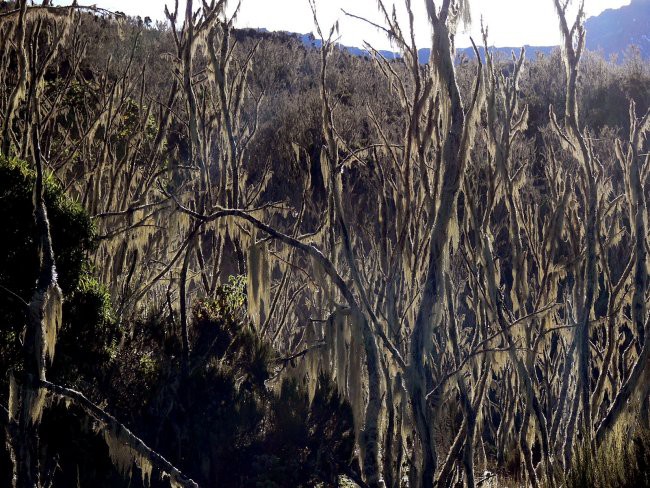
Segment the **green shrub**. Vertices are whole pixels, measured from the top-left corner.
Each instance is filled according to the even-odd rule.
[[[26,319],[26,304],[30,300],[37,280],[39,265],[38,249],[36,239],[37,234],[33,216],[33,193],[35,174],[25,162],[0,156],[0,220],[3,224],[0,244],[0,370],[5,371],[18,361],[20,347],[19,338]],[[66,303],[75,295],[86,294],[89,300],[89,284],[81,281],[86,276],[87,256],[94,246],[94,229],[91,219],[80,204],[69,199],[52,175],[48,174],[45,179],[44,192],[50,225],[59,283],[63,291]],[[97,304],[106,312],[106,303],[97,297]]]

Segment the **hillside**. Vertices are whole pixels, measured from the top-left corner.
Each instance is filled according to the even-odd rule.
[[[594,17],[589,18],[585,23],[587,34],[586,46],[588,50],[603,52],[605,56],[617,55],[620,60],[630,45],[638,46],[643,58],[650,59],[650,0],[632,0],[631,4],[617,9],[609,9]]]
[[[52,6],[49,0],[0,2],[0,430],[0,488],[352,488],[548,487],[648,488],[650,459],[650,201],[650,64],[633,51],[619,63],[573,46],[584,46],[583,18],[571,19],[555,1],[563,47],[537,57],[533,46],[517,60],[487,51],[485,64],[455,51],[455,37],[467,0],[446,0],[430,13],[430,50],[373,56],[339,46],[316,24],[317,37],[233,27],[224,0],[187,2],[185,13],[166,10],[167,24],[116,14],[96,6]],[[393,46],[408,46],[415,33],[385,15]],[[315,18],[325,0],[313,0]]]

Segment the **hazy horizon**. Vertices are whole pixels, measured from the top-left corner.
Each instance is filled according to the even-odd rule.
[[[560,41],[556,14],[551,0],[470,0],[472,11],[472,24],[468,31],[458,35],[458,47],[470,46],[470,35],[479,43],[481,38],[481,18],[488,27],[490,44],[499,47],[510,47],[526,45],[539,46],[557,45]],[[366,41],[378,49],[394,49],[383,32],[362,21],[345,16],[341,9],[380,24],[382,20],[376,5],[376,0],[330,0],[317,2],[319,20],[324,29],[339,20],[341,43],[349,46],[362,47]],[[272,2],[261,0],[243,0],[235,25],[240,28],[262,28],[272,31],[287,31],[305,34],[315,30],[308,0],[283,0]],[[115,11],[120,11],[133,16],[150,17],[156,20],[164,20],[164,4],[173,6],[173,2],[161,0],[143,0],[136,2],[129,0],[99,0],[95,5]],[[421,48],[428,45],[429,29],[423,1],[414,2],[416,41]],[[587,17],[598,15],[604,10],[629,5],[630,0],[587,0],[585,7]],[[403,2],[396,2],[399,17],[403,17]],[[55,4],[66,4],[64,0],[57,0]],[[231,1],[230,10],[234,9],[235,3]],[[387,7],[393,6],[393,2],[386,2]]]

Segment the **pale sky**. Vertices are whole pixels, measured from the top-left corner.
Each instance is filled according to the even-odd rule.
[[[462,48],[470,45],[470,34],[477,43],[481,43],[480,24],[481,15],[489,29],[491,45],[499,46],[544,45],[556,45],[560,42],[553,0],[471,0],[473,23],[470,32],[460,35],[457,45]],[[384,34],[358,20],[347,17],[342,13],[341,8],[381,24],[376,0],[316,0],[321,24],[325,30],[338,20],[340,27],[340,42],[345,45],[362,47],[365,40],[378,49],[392,49]],[[240,27],[262,27],[272,30],[281,30],[300,33],[306,33],[314,31],[308,0],[242,0],[242,6],[236,25]],[[81,0],[80,4],[93,3],[108,9],[163,20],[164,4],[173,5],[173,0]],[[416,22],[416,40],[419,47],[428,47],[429,32],[423,0],[413,0]],[[584,0],[587,17],[597,15],[607,8],[616,8],[629,4],[631,0]],[[404,0],[385,0],[387,8],[394,3],[400,7]],[[57,0],[58,4],[70,3],[63,0]],[[230,0],[230,6],[236,5],[236,1]]]

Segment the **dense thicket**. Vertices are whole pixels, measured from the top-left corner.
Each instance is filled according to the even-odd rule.
[[[33,6],[24,1],[0,4],[0,203],[4,234],[0,250],[0,348],[2,422],[8,443],[0,458],[0,483],[23,486],[159,486],[337,486],[342,474],[363,486],[529,485],[534,486],[647,486],[650,404],[648,241],[650,67],[633,48],[620,66],[585,51],[582,12],[570,23],[565,2],[554,0],[565,45],[547,57],[470,60],[453,55],[455,33],[468,18],[466,1],[450,0],[437,7],[426,1],[432,31],[431,60],[423,66],[409,31],[378,1],[379,12],[402,60],[385,60],[376,51],[357,58],[338,48],[313,14],[322,49],[305,46],[297,36],[233,29],[233,15],[221,0],[166,13],[166,24],[116,16],[98,8]]]

